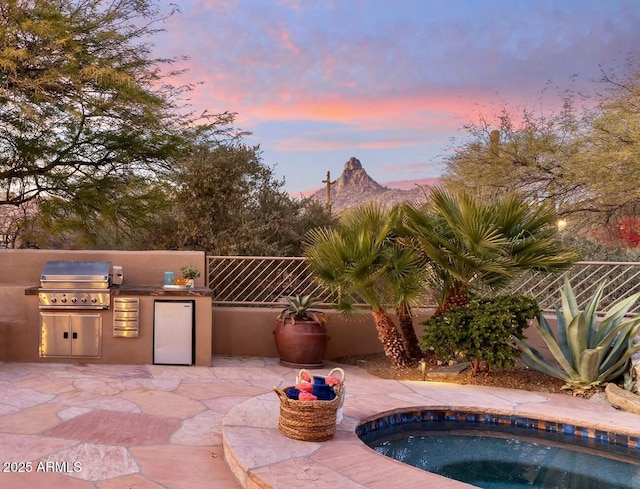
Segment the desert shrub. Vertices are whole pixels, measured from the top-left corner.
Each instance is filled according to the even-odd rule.
[[[513,345],[512,336],[523,338],[523,333],[528,325],[528,320],[536,317],[541,311],[534,297],[515,295],[505,295],[492,298],[472,298],[467,305],[454,307],[439,316],[428,319],[421,324],[426,326],[420,342],[422,348],[432,350],[438,358],[444,360],[457,357],[471,361],[473,375],[478,373],[483,362],[487,368],[501,368],[515,365],[515,357],[519,355],[519,350]]]

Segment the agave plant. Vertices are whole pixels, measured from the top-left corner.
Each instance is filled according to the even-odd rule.
[[[318,299],[309,295],[304,296],[291,296],[283,297],[283,300],[286,304],[286,306],[281,312],[277,318],[285,323],[288,321],[295,325],[296,320],[301,321],[316,321],[322,324],[326,324],[326,318],[322,312],[316,309],[312,309],[313,306],[318,303]]]
[[[556,311],[557,321],[557,338],[542,313],[535,325],[559,366],[547,360],[537,350],[518,338],[511,337],[521,350],[523,362],[530,367],[565,381],[565,388],[573,390],[585,390],[597,387],[622,375],[627,368],[631,357],[635,352],[640,351],[640,344],[634,346],[633,341],[640,328],[640,316],[623,321],[626,314],[640,297],[640,293],[635,294],[612,305],[601,321],[598,322],[598,308],[606,283],[601,283],[583,312],[579,310],[575,296],[568,280],[565,280],[565,287],[561,290],[562,308]]]

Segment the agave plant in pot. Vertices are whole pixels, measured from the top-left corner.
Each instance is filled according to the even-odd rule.
[[[273,332],[276,346],[282,365],[290,367],[311,369],[323,367],[323,360],[329,338],[326,327],[327,319],[323,312],[312,307],[318,303],[318,300],[310,295],[305,296],[291,296],[282,298],[286,305],[277,317],[277,323]]]

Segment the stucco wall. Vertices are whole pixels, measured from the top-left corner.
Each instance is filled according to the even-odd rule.
[[[258,356],[277,357],[273,334],[279,309],[266,308],[213,307],[213,354],[237,356]],[[326,311],[328,322],[327,327],[330,338],[327,347],[326,358],[331,359],[343,356],[376,353],[382,351],[382,346],[378,338],[374,322],[370,312],[364,311],[345,316],[337,311]],[[413,323],[419,337],[423,328],[419,323],[431,315],[432,309],[414,311],[416,315]]]
[[[205,284],[205,257],[204,252],[196,251],[133,251],[87,250],[70,251],[64,250],[24,250],[0,249],[0,284],[5,285],[14,284],[37,286],[40,282],[40,275],[46,261],[63,260],[88,261],[110,261],[112,265],[119,265],[123,266],[124,284],[145,285],[163,285],[164,271],[173,271],[179,277],[181,267],[185,265],[193,265],[201,271],[201,277],[195,280],[195,286],[201,286]]]

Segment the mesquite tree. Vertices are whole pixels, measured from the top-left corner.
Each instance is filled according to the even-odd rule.
[[[43,227],[50,223],[53,229],[82,229],[87,236],[107,230],[124,232],[146,224],[147,218],[162,206],[163,194],[157,180],[173,170],[176,159],[189,152],[194,140],[211,142],[222,136],[233,121],[233,114],[228,113],[201,118],[187,112],[182,97],[191,86],[170,86],[166,78],[178,74],[171,69],[172,60],[153,58],[150,41],[169,12],[163,13],[149,0],[10,0],[0,2],[0,206],[22,207],[28,214],[40,211]]]

